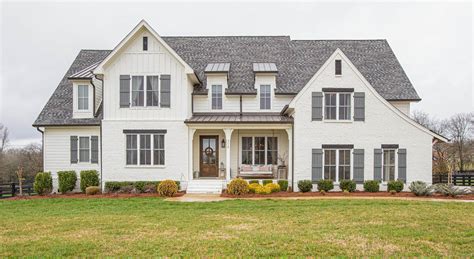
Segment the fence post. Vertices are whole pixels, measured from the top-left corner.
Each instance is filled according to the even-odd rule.
[[[15,196],[16,188],[15,184],[13,181],[11,184],[11,189],[12,197]]]

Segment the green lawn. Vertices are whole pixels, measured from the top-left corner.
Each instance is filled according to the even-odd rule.
[[[0,201],[0,256],[30,256],[34,255],[51,256],[115,256],[124,255],[145,256],[150,255],[173,256],[249,256],[320,255],[359,256],[474,256],[474,203],[379,200],[302,200],[298,201],[272,200],[235,200],[211,203],[186,203],[168,202],[158,198],[143,198],[115,199],[100,198],[94,199],[55,199]]]

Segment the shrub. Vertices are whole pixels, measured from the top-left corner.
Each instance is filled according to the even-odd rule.
[[[259,185],[261,186],[258,186],[255,190],[256,193],[259,194],[265,194],[263,195],[270,194],[272,192],[271,187],[267,185],[265,186]]]
[[[326,180],[322,179],[317,182],[317,187],[319,191],[324,190],[326,192],[327,192],[333,189],[334,187],[333,181],[328,179],[329,180]]]
[[[135,191],[138,193],[155,193],[158,185],[161,182],[157,181],[141,181],[133,182],[127,181],[121,182],[115,181],[105,182],[105,188],[106,192],[119,192],[122,187],[125,186],[130,186],[134,187]],[[176,181],[177,186],[178,184],[178,190],[179,188],[179,182]]]
[[[132,185],[125,185],[121,186],[119,190],[118,189],[117,193],[124,193],[128,194],[132,193],[136,193],[136,190],[134,186]]]
[[[308,192],[312,190],[313,186],[312,181],[310,180],[301,180],[299,181],[298,182],[298,187],[301,192]]]
[[[342,191],[354,192],[356,189],[356,182],[352,180],[341,180],[339,184],[340,187]]]
[[[87,187],[85,192],[87,196],[88,195],[92,195],[99,194],[101,191],[99,186],[90,186],[88,187]]]
[[[236,178],[232,180],[228,186],[228,190],[227,190],[229,194],[237,195],[241,195],[245,194],[249,192],[249,185],[247,181],[242,179],[243,178]]]
[[[105,182],[105,191],[110,193],[117,192],[119,191],[122,186],[131,185],[131,182],[121,182],[112,181],[108,182]]]
[[[47,172],[40,172],[36,174],[34,184],[34,190],[40,195],[44,195],[52,192],[52,180],[51,173]]]
[[[268,180],[262,180],[262,185],[264,186],[268,184],[273,183],[273,180],[272,180],[266,179]]]
[[[344,191],[343,189],[343,194],[346,196],[350,194],[350,192],[349,191],[345,189]]]
[[[259,180],[249,180],[249,184],[255,184],[253,183],[259,184]]]
[[[437,193],[440,193],[446,196],[456,197],[460,195],[463,195],[468,193],[468,190],[466,189],[461,188],[457,187],[452,184],[437,184],[433,186],[435,187],[434,188]]]
[[[100,185],[99,180],[99,176],[97,171],[95,170],[85,170],[80,172],[80,188],[82,192],[85,192],[85,189],[90,186],[98,186]]]
[[[390,194],[394,195],[398,192],[397,191],[392,189],[393,190],[388,191],[390,192]]]
[[[278,180],[278,182],[277,182],[280,187],[281,191],[287,191],[288,189],[288,180]]]
[[[70,191],[73,191],[76,185],[77,179],[77,175],[75,171],[60,171],[57,173],[58,177],[58,191],[64,194]]]
[[[326,195],[326,191],[322,190],[320,190],[320,192],[322,195]]]
[[[262,186],[258,183],[250,183],[248,189],[249,189],[249,193],[256,193],[256,189],[260,186]]]
[[[389,192],[393,190],[397,192],[401,192],[403,190],[404,186],[404,185],[403,181],[399,180],[393,181],[394,180],[390,181],[389,181],[387,185],[387,191],[389,191]]]
[[[279,185],[275,183],[270,183],[264,186],[270,188],[271,192],[272,193],[279,192],[281,190]]]
[[[143,189],[143,193],[157,193],[157,188],[158,184],[146,184]]]
[[[178,191],[178,185],[175,181],[171,180],[165,180],[159,183],[157,190],[158,188],[158,193],[162,196],[167,197],[171,197],[175,195]]]
[[[433,192],[433,187],[429,185],[422,181],[415,181],[411,183],[409,187],[409,190],[417,196],[430,196]]]
[[[366,180],[363,185],[364,191],[369,192],[378,192],[380,188],[378,180]]]

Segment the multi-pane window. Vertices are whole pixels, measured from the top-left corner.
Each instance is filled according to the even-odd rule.
[[[271,86],[269,85],[261,85],[260,88],[260,109],[271,109]]]
[[[391,149],[384,149],[383,152],[383,181],[388,182],[386,181],[395,180],[395,150]]]
[[[351,106],[351,102],[352,94],[350,93],[342,93],[326,92],[324,95],[324,118],[327,120],[350,120],[352,112]]]
[[[272,164],[275,165],[277,164],[278,150],[278,137],[259,137],[242,137],[242,164],[257,165],[268,165]]]
[[[78,110],[88,110],[89,102],[89,89],[88,85],[78,85]]]
[[[165,165],[165,151],[164,134],[126,134],[126,165]]]
[[[144,76],[132,76],[132,93],[131,97],[132,99],[132,103],[131,101],[132,106],[144,106],[144,98],[145,94],[144,89]]]
[[[351,180],[351,150],[347,149],[324,149],[324,179],[330,179],[336,182],[343,180]]]
[[[79,162],[89,162],[90,160],[90,138],[88,137],[79,137]]]
[[[146,86],[147,90],[146,95],[147,101],[146,105],[149,106],[158,106],[159,101],[158,96],[159,98],[159,77],[157,76],[147,76],[147,81]]]
[[[211,98],[212,104],[212,109],[222,109],[222,85],[212,85],[211,94],[212,94]]]

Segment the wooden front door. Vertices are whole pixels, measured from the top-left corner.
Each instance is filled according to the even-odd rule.
[[[200,177],[219,177],[219,147],[218,136],[200,136]]]

